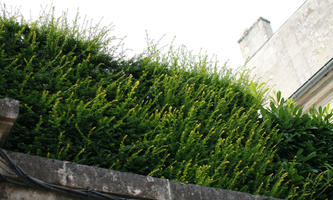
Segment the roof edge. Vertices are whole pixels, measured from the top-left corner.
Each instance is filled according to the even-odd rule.
[[[333,71],[333,56],[328,62],[311,77],[300,87],[288,98],[291,99],[291,98],[295,100],[297,99],[305,93],[310,90],[311,87],[317,83],[326,75],[332,71]]]

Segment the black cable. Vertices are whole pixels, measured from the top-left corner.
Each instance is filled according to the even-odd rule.
[[[68,188],[61,186],[44,182],[44,181],[38,179],[30,176],[25,173],[0,147],[0,157],[4,159],[6,165],[15,172],[16,175],[23,180],[23,183],[18,181],[11,178],[6,177],[0,174],[0,180],[3,180],[10,183],[23,186],[30,186],[38,187],[53,191],[61,192],[69,194],[82,196],[96,199],[105,200],[137,200],[135,199],[130,199],[121,197],[114,195],[99,192],[89,187],[86,189],[74,189]]]
[[[0,156],[0,164],[2,163],[4,165],[0,165],[0,168],[2,170],[6,173],[13,176],[17,174],[10,172],[12,171],[8,171],[11,169],[8,169],[8,168],[5,161],[2,160]]]

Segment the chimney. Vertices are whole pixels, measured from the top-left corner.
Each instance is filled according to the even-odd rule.
[[[272,29],[270,25],[270,21],[267,20],[261,17],[247,30],[245,30],[243,35],[238,41],[242,54],[245,60],[246,59],[251,58],[261,47],[273,34]]]

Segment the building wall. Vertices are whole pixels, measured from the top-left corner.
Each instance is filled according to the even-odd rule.
[[[243,53],[244,51],[244,45],[248,48],[255,48],[247,51],[255,52],[249,59],[247,66],[253,70],[252,74],[261,81],[268,82],[269,86],[275,90],[281,90],[283,97],[289,97],[326,63],[333,57],[333,0],[307,0],[268,40],[258,46],[245,45],[244,44],[246,40],[251,40],[251,34],[246,34],[239,42]]]
[[[293,100],[297,102],[298,104],[303,106],[303,109],[306,113],[313,105],[320,106],[325,106],[328,104],[333,105],[333,59],[332,59],[313,76],[300,88],[292,95]]]

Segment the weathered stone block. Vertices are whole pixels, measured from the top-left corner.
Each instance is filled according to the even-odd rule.
[[[7,98],[3,98],[5,99],[0,99],[0,146],[2,146],[7,138],[10,130],[14,124],[14,123],[18,116],[19,110],[19,101],[13,99]]]
[[[137,199],[166,200],[256,200],[278,200],[274,198],[253,195],[246,193],[232,191],[176,182],[165,179],[156,178],[148,176],[144,176],[136,174],[104,169],[62,161],[50,159],[18,153],[6,151],[11,158],[16,161],[19,166],[28,174],[34,177],[49,183],[55,184],[69,188],[82,189],[91,188],[99,192]],[[0,183],[0,192],[8,199],[21,200],[20,195],[13,197],[12,192],[20,192],[21,195],[31,196],[31,198],[23,198],[28,200],[32,199],[37,200],[47,199],[72,200],[72,198],[66,197],[56,193],[34,190],[28,188],[17,187],[4,183]],[[2,162],[0,162],[0,174],[14,178],[13,174],[7,173],[8,170],[2,170],[4,167]]]

